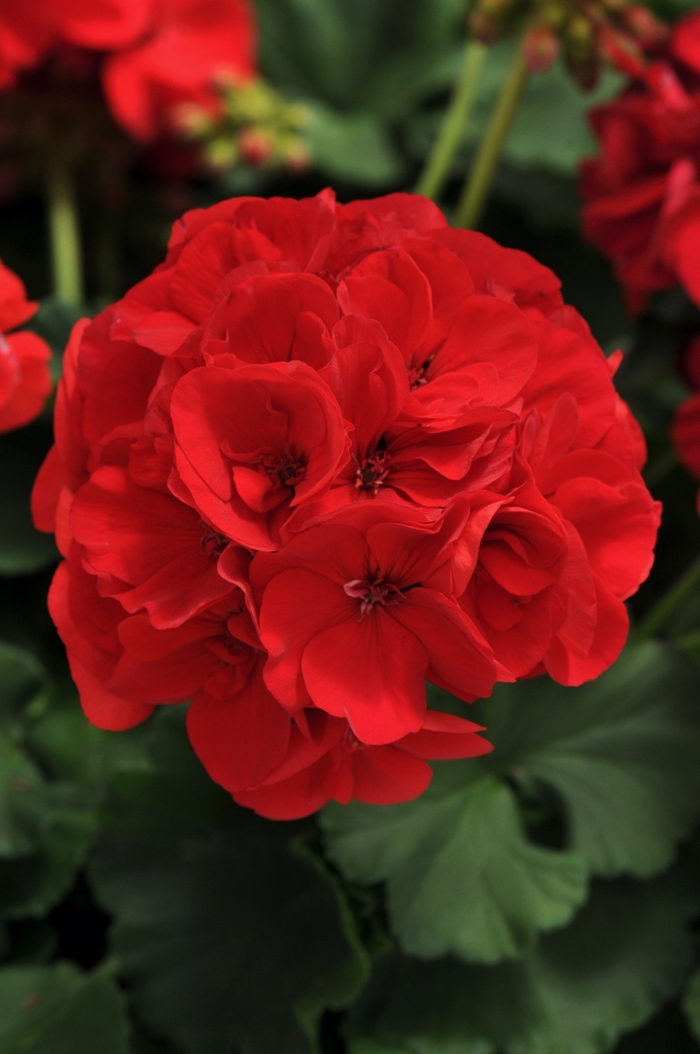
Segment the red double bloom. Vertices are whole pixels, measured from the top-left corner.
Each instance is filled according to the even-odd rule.
[[[144,718],[152,706],[187,698],[189,738],[208,771],[242,803],[277,819],[304,815],[329,799],[392,803],[420,794],[431,778],[427,759],[474,756],[490,748],[467,719],[426,709],[425,679],[466,701],[489,694],[495,682],[547,671],[564,684],[579,684],[615,661],[628,629],[624,601],[649,571],[659,511],[640,479],[644,440],[613,387],[611,369],[582,319],[562,302],[556,277],[524,254],[502,249],[479,234],[449,230],[440,212],[425,199],[403,194],[341,206],[328,191],[309,201],[237,199],[188,214],[175,226],[166,262],[121,301],[74,331],[57,402],[56,443],[34,487],[37,525],[54,530],[68,561],[59,569],[50,602],[90,719],[105,727],[126,727]]]

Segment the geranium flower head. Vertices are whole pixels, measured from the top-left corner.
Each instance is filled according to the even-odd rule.
[[[402,194],[342,206],[326,191],[309,200],[239,198],[187,214],[175,225],[165,262],[119,302],[74,330],[57,401],[55,445],[37,479],[33,499],[37,525],[55,530],[65,558],[52,589],[51,609],[68,651],[85,712],[102,727],[129,727],[158,705],[187,698],[189,738],[207,770],[243,804],[277,819],[304,816],[328,800],[391,803],[423,792],[432,775],[427,759],[477,756],[490,747],[467,717],[430,711],[426,704],[426,678],[466,702],[489,694],[495,682],[546,672],[566,685],[597,677],[618,655],[629,627],[624,602],[648,573],[660,513],[639,476],[645,453],[641,433],[613,388],[612,368],[577,312],[563,304],[557,277],[523,253],[503,249],[482,235],[449,229],[431,201]]]

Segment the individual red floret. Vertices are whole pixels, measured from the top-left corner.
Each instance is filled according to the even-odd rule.
[[[422,728],[426,709],[425,677],[467,700],[489,694],[498,673],[487,642],[444,589],[440,572],[450,560],[453,542],[471,511],[467,502],[461,502],[438,521],[426,523],[422,516],[378,503],[358,506],[318,527],[307,528],[276,554],[257,553],[251,566],[251,580],[261,607],[260,622],[261,641],[270,655],[265,670],[266,683],[280,703],[294,712],[312,703],[334,716],[346,718],[358,739],[369,744],[386,744]]]
[[[426,789],[432,779],[432,770],[425,759],[438,760],[480,756],[490,751],[492,746],[478,734],[483,727],[456,716],[428,710],[421,729],[385,746],[369,746],[358,741],[346,721],[315,709],[305,709],[295,716],[286,757],[258,786],[250,790],[234,791],[235,801],[271,819],[285,820],[303,817],[323,806],[330,799],[346,804],[353,799],[377,805],[395,804],[415,798]],[[187,717],[198,715],[195,705]]]

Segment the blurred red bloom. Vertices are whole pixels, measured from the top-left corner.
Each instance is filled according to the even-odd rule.
[[[694,12],[677,24],[665,56],[651,66],[645,82],[632,85],[618,99],[592,110],[590,120],[601,147],[600,156],[582,164],[581,190],[586,203],[583,210],[583,231],[613,262],[633,313],[642,309],[651,293],[681,283],[695,303],[700,303],[700,29],[700,13]]]
[[[47,364],[51,357],[50,347],[39,337],[31,332],[9,332],[29,320],[36,312],[38,305],[27,300],[25,288],[18,276],[0,262],[0,432],[6,432],[27,424],[40,413],[51,391],[52,385],[51,375]]]
[[[170,128],[170,116],[178,103],[193,102],[206,107],[216,106],[214,87],[217,78],[227,76],[249,81],[256,73],[256,32],[253,10],[248,0],[152,0],[144,29],[132,46],[106,59],[103,71],[105,93],[111,110],[118,122],[137,140],[145,141]],[[147,8],[146,4],[132,0],[133,7]]]
[[[0,12],[0,88],[11,87],[22,73],[33,70],[55,52],[65,50],[67,46],[98,53],[106,101],[115,119],[134,139],[144,142],[172,129],[173,108],[184,101],[211,108],[218,104],[214,85],[221,76],[247,81],[255,75],[257,42],[254,12],[248,0],[61,0],[7,0]],[[73,74],[80,77],[80,64],[78,55],[69,58]],[[92,63],[84,63],[86,76],[92,71]]]
[[[467,701],[489,694],[494,682],[546,672],[565,685],[597,677],[618,655],[629,627],[624,602],[649,572],[659,513],[640,477],[646,451],[638,427],[612,385],[612,369],[581,318],[562,302],[557,277],[523,253],[502,249],[483,235],[448,229],[440,211],[426,199],[402,194],[339,206],[327,191],[306,201],[240,198],[188,213],[174,226],[166,262],[116,304],[74,330],[57,399],[56,443],[37,479],[32,502],[37,526],[54,531],[66,558],[55,579],[51,604],[90,721],[114,729],[142,721],[153,705],[190,698],[188,734],[207,771],[241,802],[272,818],[290,818],[312,812],[330,798],[385,803],[406,800],[424,791],[431,774],[425,759],[474,756],[489,749],[477,725],[426,709],[425,679]]]

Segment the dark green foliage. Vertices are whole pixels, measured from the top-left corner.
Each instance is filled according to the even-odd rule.
[[[90,975],[84,975],[68,962],[48,967],[0,967],[0,1049],[7,1054],[128,1054],[128,1027],[125,1002],[109,972],[104,969]]]
[[[345,984],[357,991],[359,979],[338,977],[352,951],[340,929],[333,892],[321,878],[288,851],[289,841],[307,825],[273,823],[235,806],[229,796],[208,779],[184,741],[179,713],[163,714],[154,735],[155,772],[122,776],[115,783],[101,838],[90,871],[100,902],[117,917],[111,941],[129,985],[136,1010],[150,1028],[178,1045],[187,1054],[235,1050],[301,1052],[308,1048],[294,1012],[296,1002],[333,972],[336,984],[327,999],[335,1005]]]

